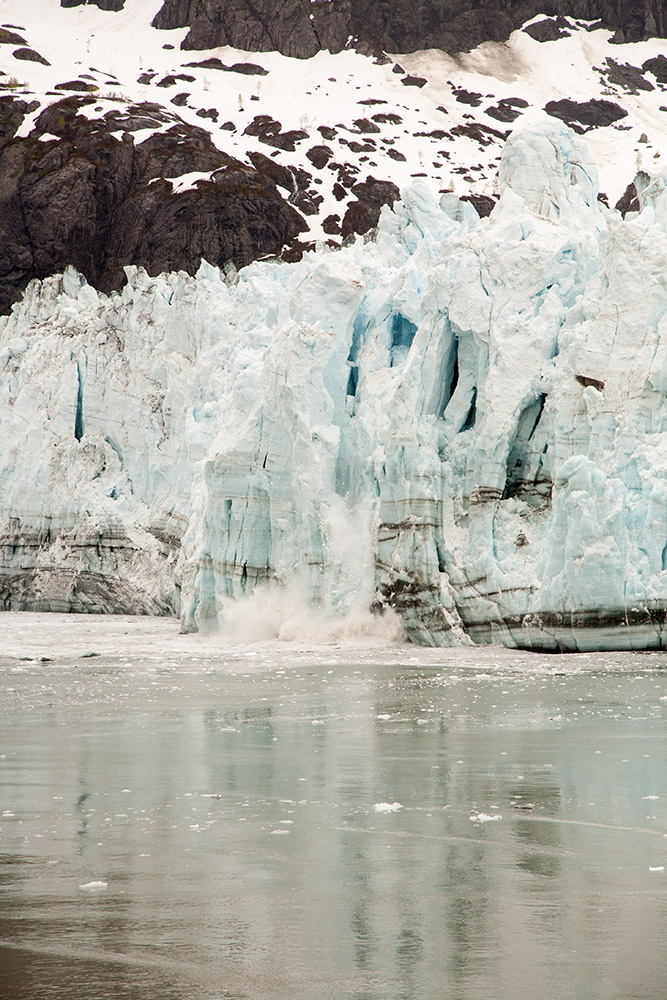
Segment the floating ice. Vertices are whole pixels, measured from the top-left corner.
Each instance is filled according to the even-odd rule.
[[[386,802],[382,802],[380,803],[376,803],[373,808],[376,813],[391,813],[400,811],[403,807],[401,803],[397,802],[390,803]]]
[[[86,890],[95,890],[107,888],[109,883],[105,881],[91,881],[91,882],[79,885],[79,889]]]

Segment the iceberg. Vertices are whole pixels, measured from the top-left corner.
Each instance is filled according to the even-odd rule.
[[[73,270],[31,285],[0,326],[0,607],[19,609],[179,614],[186,631],[220,624],[234,601],[264,587],[297,585],[322,614],[343,616],[361,607],[400,614],[408,639],[431,646],[493,641],[525,649],[567,650],[663,648],[667,638],[667,175],[656,178],[641,192],[642,212],[622,218],[597,199],[597,174],[583,141],[565,126],[549,121],[518,130],[506,142],[499,173],[500,200],[489,217],[481,220],[471,205],[414,181],[393,209],[384,207],[376,233],[334,252],[322,245],[295,264],[269,259],[226,274],[203,261],[195,278],[181,272],[152,277],[132,266],[122,292],[102,295]]]

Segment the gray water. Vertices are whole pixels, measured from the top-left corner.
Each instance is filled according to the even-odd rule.
[[[175,622],[13,614],[0,616],[0,992],[1,1000],[103,1000],[125,996],[137,1000],[265,1000],[542,1000],[664,1000],[667,995],[667,660],[664,654],[603,654],[545,657],[493,648],[426,650],[394,644],[236,645],[180,635]]]

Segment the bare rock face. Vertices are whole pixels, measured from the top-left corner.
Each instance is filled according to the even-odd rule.
[[[374,228],[378,222],[382,205],[391,205],[400,198],[400,191],[393,182],[377,180],[370,175],[365,181],[354,184],[351,189],[357,200],[349,202],[341,227],[342,236],[346,237],[353,234],[363,234]]]
[[[92,98],[72,95],[48,107],[38,118],[33,132],[26,138],[13,137],[28,106],[22,101],[0,103],[0,308],[5,312],[33,277],[46,277],[73,263],[95,287],[107,292],[124,284],[123,266],[135,262],[154,275],[164,270],[182,269],[195,273],[202,257],[220,266],[230,260],[240,267],[264,254],[277,253],[306,228],[301,214],[281,196],[273,179],[260,166],[251,168],[217,150],[206,132],[167,115],[155,105],[119,105],[119,109],[93,121],[78,113]],[[198,182],[195,188],[176,193],[169,179],[194,171],[209,173],[210,179]],[[131,133],[150,124],[161,126],[173,121],[170,126],[136,146]],[[124,128],[122,141],[109,133]],[[40,140],[47,133],[58,138]]]
[[[557,118],[575,128],[575,132],[584,130],[577,128],[577,123],[590,127],[605,127],[627,116],[627,112],[613,101],[593,99],[583,103],[567,99],[557,101],[551,101],[546,104],[544,110],[550,115]]]
[[[319,50],[340,51],[352,38],[352,44],[367,52],[408,52],[432,47],[454,52],[469,49],[485,41],[503,41],[526,20],[541,13],[556,20],[542,20],[540,28],[530,28],[531,34],[541,40],[559,37],[566,30],[563,16],[595,20],[616,31],[615,42],[629,42],[667,34],[667,10],[662,0],[556,0],[545,4],[542,0],[496,0],[482,5],[474,0],[366,0],[186,0],[166,0],[153,22],[157,28],[170,29],[191,26],[183,47],[191,50],[229,45],[250,51],[276,50],[290,56],[309,58]],[[94,0],[99,4],[122,4],[123,0]],[[63,0],[68,6],[84,0]]]
[[[111,11],[118,11],[124,8],[125,0],[61,0],[61,6],[64,8],[70,8],[83,5],[89,2],[91,2],[102,10]]]
[[[326,0],[311,4],[308,0],[228,0],[168,0],[153,21],[155,27],[169,29],[190,25],[191,29],[183,44],[186,49],[201,49],[227,45],[256,52],[277,50],[288,56],[308,58],[325,48],[335,52],[341,50],[346,44],[351,17],[351,0]]]

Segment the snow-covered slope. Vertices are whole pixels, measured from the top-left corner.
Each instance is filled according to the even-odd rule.
[[[290,59],[277,53],[250,53],[224,48],[193,52],[178,49],[188,28],[165,31],[150,27],[162,0],[128,0],[123,11],[103,11],[88,5],[63,10],[50,0],[3,0],[3,22],[26,43],[0,42],[0,87],[37,105],[25,117],[17,135],[27,137],[44,106],[76,93],[92,99],[84,114],[106,120],[110,132],[142,144],[154,131],[169,130],[175,117],[208,130],[219,150],[245,162],[250,154],[265,156],[293,173],[276,174],[284,194],[305,214],[308,230],[301,239],[324,239],[339,243],[344,236],[371,224],[359,207],[366,193],[353,188],[370,177],[403,186],[417,176],[428,178],[436,191],[497,197],[497,168],[504,140],[516,127],[544,118],[546,106],[584,130],[601,175],[601,189],[613,205],[639,169],[659,173],[666,153],[667,62],[662,38],[624,45],[610,44],[612,32],[570,19],[538,36],[560,35],[552,41],[539,41],[524,30],[515,31],[506,44],[489,43],[455,57],[433,50],[377,60],[350,49],[334,55],[322,51],[309,60]],[[148,122],[143,132],[128,133],[117,119],[118,107],[147,104],[169,108],[169,120]],[[189,170],[175,185],[194,185],[206,175]],[[575,105],[557,106],[564,99]]]
[[[664,174],[642,192],[643,211],[625,219],[599,202],[594,161],[580,138],[558,122],[516,130],[505,146],[499,174],[500,201],[489,218],[480,220],[471,205],[446,194],[439,202],[422,179],[407,188],[393,211],[384,208],[377,236],[334,251],[323,246],[296,263],[262,262],[226,276],[204,263],[195,279],[181,273],[152,278],[132,268],[121,294],[100,295],[73,272],[32,285],[0,332],[3,366],[0,418],[3,599],[6,607],[179,610],[188,629],[226,614],[226,601],[270,580],[299,583],[325,612],[394,606],[412,639],[427,643],[497,639],[511,645],[546,648],[654,647],[664,645],[667,592],[667,196]]]

